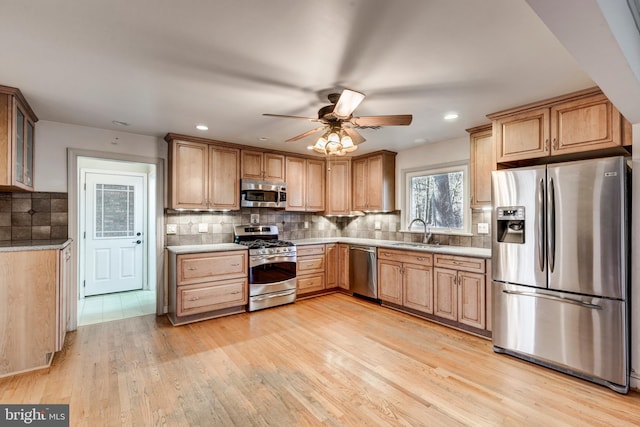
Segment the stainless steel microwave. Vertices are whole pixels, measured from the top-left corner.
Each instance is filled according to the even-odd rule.
[[[286,187],[284,183],[278,183],[265,181],[249,180],[241,180],[241,199],[240,203],[241,207],[255,207],[282,208],[286,208]]]

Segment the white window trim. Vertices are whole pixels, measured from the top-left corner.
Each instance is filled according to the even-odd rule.
[[[407,218],[410,214],[409,202],[410,200],[410,190],[409,183],[411,177],[415,176],[446,173],[463,170],[464,175],[463,206],[463,226],[462,230],[456,230],[432,227],[431,232],[435,234],[449,235],[472,236],[472,212],[470,206],[470,192],[469,173],[470,175],[469,162],[460,162],[432,165],[402,170],[402,204],[401,227],[401,232],[424,233],[424,227],[420,224],[414,224],[412,228],[408,229],[408,225],[413,218]]]

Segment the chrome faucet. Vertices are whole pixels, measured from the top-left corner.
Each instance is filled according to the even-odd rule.
[[[428,229],[427,223],[423,220],[419,218],[414,218],[410,223],[408,227],[410,229],[415,222],[419,222],[423,224],[424,228],[424,230],[423,243],[428,244],[430,243],[432,236],[432,232],[431,234],[430,228]]]

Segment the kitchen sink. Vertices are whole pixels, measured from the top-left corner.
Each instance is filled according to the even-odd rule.
[[[417,249],[424,248],[429,248],[438,247],[441,245],[437,244],[416,243],[412,242],[400,242],[396,243],[393,243],[392,246],[402,247],[413,248],[419,248]]]

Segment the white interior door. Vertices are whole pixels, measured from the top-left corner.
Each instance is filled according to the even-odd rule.
[[[144,228],[144,187],[144,176],[139,174],[113,173],[115,174],[85,172],[85,187],[85,269],[84,296],[143,289],[143,266],[145,249]]]

